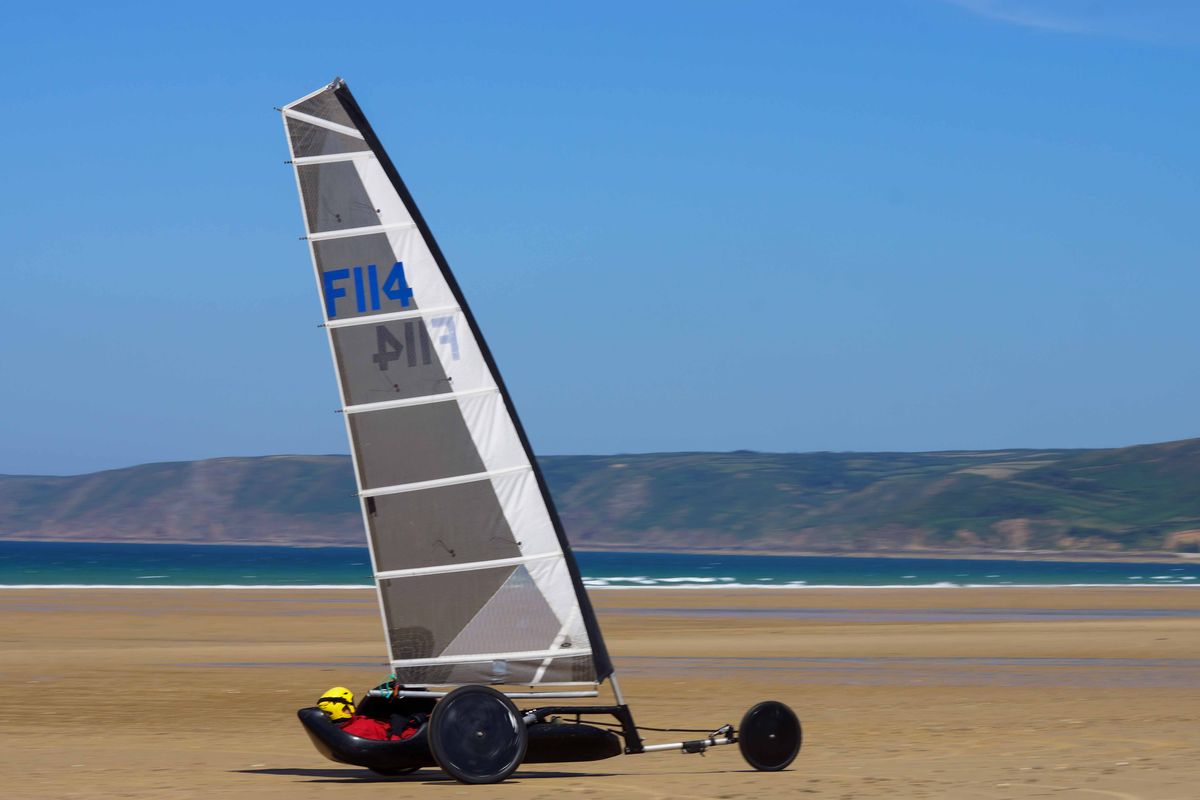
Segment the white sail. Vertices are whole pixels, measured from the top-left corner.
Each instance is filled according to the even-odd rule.
[[[510,399],[463,296],[415,204],[344,83],[340,80],[282,108],[325,321],[338,378],[392,664],[398,679],[407,685],[504,684],[595,684],[613,671],[567,541]]]

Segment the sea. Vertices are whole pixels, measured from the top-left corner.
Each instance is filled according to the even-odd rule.
[[[1115,586],[1200,586],[1200,560],[1163,563],[1104,561],[1089,562],[976,559],[681,554],[652,552],[576,552],[584,583],[593,589],[768,588],[868,587]],[[313,547],[0,541],[0,587],[79,586],[143,587],[258,587],[351,588],[371,585],[370,557],[366,547]]]

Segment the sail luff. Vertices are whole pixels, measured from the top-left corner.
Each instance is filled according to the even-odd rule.
[[[293,169],[300,206],[301,217],[305,219],[306,247],[309,252],[318,298],[322,297],[322,277],[307,222],[304,193],[298,169]],[[385,641],[389,641],[389,634],[383,596],[380,582],[374,577],[378,572],[374,547],[368,546],[368,553],[371,564],[375,596],[379,610],[379,618]],[[335,84],[340,82],[340,78],[329,85],[300,98],[282,109],[281,118],[283,125],[291,163],[295,165],[297,157],[288,123],[287,109],[329,90]],[[356,489],[360,493],[359,506],[364,532],[369,530],[368,501],[361,497],[362,487],[357,468],[354,470]],[[346,429],[352,463],[357,463],[357,456],[354,450],[354,441],[350,434],[350,424],[347,415],[343,414],[343,423]],[[337,355],[333,339],[333,332],[326,325],[325,333],[331,359],[336,369]],[[336,382],[342,408],[346,406],[345,388],[340,380]]]
[[[345,85],[339,81],[283,108],[316,273],[347,426],[385,629],[396,667],[437,684],[486,680],[489,659],[492,682],[555,685],[603,680],[613,671],[595,616],[547,486],[493,357],[438,244],[378,138]],[[382,276],[375,275],[386,254],[397,261],[382,290],[394,302],[380,301]],[[399,371],[405,375],[384,393],[380,383]],[[435,608],[424,594],[439,591],[446,602]],[[519,641],[504,639],[504,627],[511,624]],[[446,665],[474,664],[464,673]],[[411,289],[405,278],[404,260],[409,261]],[[426,676],[419,665],[439,665]],[[408,547],[424,537],[425,550]],[[293,147],[293,136],[303,143],[303,153]]]

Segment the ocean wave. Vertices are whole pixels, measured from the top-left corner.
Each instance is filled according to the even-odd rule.
[[[779,589],[926,589],[981,588],[1019,589],[1094,588],[1181,587],[1200,590],[1200,582],[1183,583],[1194,578],[1184,577],[1170,583],[1068,583],[1016,584],[939,582],[918,584],[828,584],[794,581],[783,583],[751,583],[731,582],[690,584],[684,583],[663,583],[666,579],[644,579],[645,583],[613,585],[602,579],[587,579],[585,585],[588,589],[608,590],[648,589],[659,590],[678,590],[697,589],[714,590],[747,589],[768,590]],[[169,589],[204,590],[358,590],[375,589],[374,584],[98,584],[74,583],[70,584],[0,584],[0,590],[75,590],[79,589],[138,590]]]
[[[702,589],[709,590],[746,589],[768,590],[777,589],[937,589],[971,588],[1014,589],[1089,588],[1114,588],[1161,587],[1165,586],[1195,588],[1200,588],[1200,584],[1176,582],[1168,583],[1060,583],[1048,584],[984,583],[961,583],[947,582],[891,584],[844,584],[808,583],[800,581],[782,583],[731,583],[703,584],[655,583],[651,581],[637,585],[614,585],[600,580],[584,581],[587,589],[608,590],[635,590],[639,589],[670,590]]]
[[[752,583],[731,582],[719,583],[670,583],[671,579],[646,580],[644,585],[613,585],[603,580],[584,580],[586,588],[618,590],[629,589],[657,589],[661,590],[684,589],[706,589],[715,590],[738,589],[797,589],[818,588],[843,589],[943,588],[960,588],[968,585],[945,582],[922,584],[885,584],[873,585],[851,584],[811,584],[804,581],[792,581],[767,584],[758,582]],[[994,586],[994,584],[984,584],[980,586]]]
[[[291,590],[330,589],[375,589],[374,584],[96,584],[75,583],[71,584],[0,584],[0,590],[9,589],[19,590],[38,589],[138,589],[186,589],[190,590],[221,589],[268,589]]]

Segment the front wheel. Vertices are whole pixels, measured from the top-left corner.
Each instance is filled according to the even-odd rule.
[[[429,725],[429,742],[433,757],[443,770],[462,783],[475,784],[497,783],[509,777],[521,763],[526,753],[528,737],[523,719],[511,700],[503,694],[487,686],[471,685],[457,688],[437,703],[433,710]]]
[[[799,753],[802,742],[802,729],[799,719],[789,707],[777,701],[765,701],[757,704],[745,713],[738,730],[738,745],[743,757],[754,769],[762,771],[779,771],[789,766]]]

